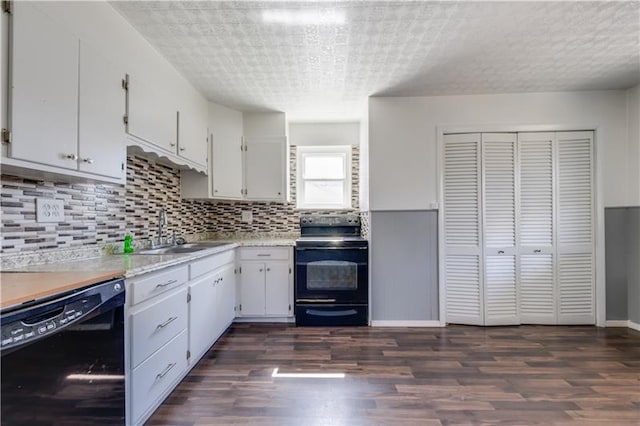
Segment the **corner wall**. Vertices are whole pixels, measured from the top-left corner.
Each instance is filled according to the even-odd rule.
[[[403,220],[401,212],[418,212],[436,209],[439,199],[438,176],[438,135],[442,128],[494,128],[520,126],[533,130],[572,127],[576,130],[597,128],[598,163],[603,183],[598,194],[604,205],[610,207],[637,205],[636,186],[630,180],[640,166],[640,156],[632,155],[637,147],[630,139],[628,112],[628,93],[623,90],[605,91],[421,97],[373,97],[369,99],[369,179],[372,240],[375,244],[378,228],[385,229],[385,223]],[[373,308],[384,303],[385,292],[380,290],[389,284],[386,278],[407,265],[392,257],[384,263],[373,267],[371,281]],[[414,280],[408,291],[399,293],[398,305],[421,303],[424,313],[431,312],[430,301],[423,296],[427,293],[437,294],[438,281],[429,279],[426,274],[418,285]],[[417,240],[438,245],[437,233],[417,228],[414,233],[385,233],[384,244],[393,247],[402,247]],[[621,302],[626,292],[630,300],[636,288],[611,288]],[[437,265],[437,252],[423,263]],[[377,212],[385,212],[385,221],[376,220]],[[407,266],[417,271],[422,265]],[[413,274],[404,270],[402,276]],[[621,315],[626,311],[631,309],[620,309]],[[400,312],[408,321],[408,314]],[[377,314],[374,310],[371,315],[376,318]]]

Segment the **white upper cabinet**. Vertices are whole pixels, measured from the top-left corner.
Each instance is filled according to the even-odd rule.
[[[139,139],[152,145],[143,147],[148,150],[151,146],[156,154],[168,158],[179,166],[185,165],[205,172],[207,161],[207,101],[185,82],[171,81],[161,81],[150,74],[129,73],[127,87],[127,111],[128,133],[139,140],[129,140],[133,145],[140,145]]]
[[[198,94],[196,92],[182,95],[179,107],[178,134],[178,155],[184,157],[193,162],[203,165],[207,165],[207,129],[208,107],[207,101]]]
[[[161,86],[155,85],[140,75],[133,73],[128,75],[127,91],[128,95],[128,122],[127,129],[128,133],[141,139],[173,153],[177,153],[177,106],[172,103],[170,98]]]
[[[125,165],[126,153],[123,117],[125,113],[124,93],[121,84],[123,73],[113,64],[99,54],[95,48],[84,41],[80,43],[79,141],[79,170],[109,176],[125,178],[126,174]]]
[[[243,128],[245,148],[245,160],[244,167],[245,187],[244,192],[246,200],[259,201],[286,201],[287,146],[286,131],[286,117],[284,112],[268,112],[258,113],[243,113]]]
[[[12,140],[9,157],[24,162],[10,165],[55,173],[121,182],[125,177],[124,124],[122,120],[124,113],[124,93],[121,86],[122,73],[81,38],[70,32],[63,24],[52,18],[39,6],[25,2],[15,2],[13,16],[13,39],[11,65],[11,124]]]
[[[287,152],[286,123],[284,113],[243,113],[215,104],[209,104],[209,131],[211,144],[210,149],[211,154],[209,178],[195,172],[183,171],[181,182],[181,194],[183,198],[204,198],[286,202],[287,168]]]
[[[213,198],[236,199],[243,199],[243,113],[211,103],[209,107],[209,126],[212,154],[211,164],[212,194]]]
[[[13,57],[11,63],[12,87],[11,100],[11,130],[12,134],[11,157],[63,168],[77,169],[78,141],[78,63],[79,39],[35,6],[27,2],[15,2],[13,17]]]
[[[251,200],[263,200],[284,201],[286,193],[286,165],[285,161],[286,157],[286,137],[266,137],[264,138],[246,138],[245,167],[245,177],[246,181],[245,190],[246,199]]]

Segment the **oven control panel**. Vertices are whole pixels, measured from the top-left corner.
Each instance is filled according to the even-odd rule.
[[[353,226],[360,226],[360,217],[356,215],[329,215],[325,216],[321,215],[308,215],[306,216],[302,216],[300,220],[301,227],[322,226],[334,227]]]

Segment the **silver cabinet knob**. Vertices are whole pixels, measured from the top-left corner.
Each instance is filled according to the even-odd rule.
[[[66,158],[74,161],[78,160],[78,156],[75,154],[67,154],[63,156]]]
[[[175,147],[176,145],[176,143],[170,143],[171,148],[172,147]]]
[[[183,147],[180,147],[179,150],[181,152],[185,151],[187,149]]]
[[[266,271],[269,272],[270,270],[270,268],[266,268]]]
[[[95,161],[91,158],[86,158],[82,159],[82,161],[89,164],[93,164],[94,162]]]

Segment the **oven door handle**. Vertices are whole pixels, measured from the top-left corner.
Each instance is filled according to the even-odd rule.
[[[296,247],[296,250],[366,250],[369,248],[367,247]]]
[[[326,317],[330,317],[349,316],[357,315],[358,312],[354,309],[349,309],[337,311],[325,311],[313,309],[306,309],[306,313],[309,315]]]

